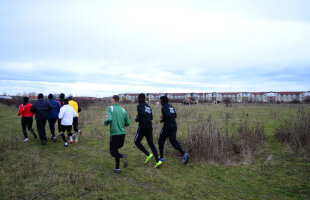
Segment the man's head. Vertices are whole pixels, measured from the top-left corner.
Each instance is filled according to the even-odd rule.
[[[114,95],[112,98],[112,103],[119,103],[119,98],[120,100],[119,95]]]
[[[71,94],[68,95],[68,100],[73,100],[73,95]]]
[[[138,99],[139,104],[140,103],[145,102],[145,94],[141,93],[140,95],[139,93]]]
[[[63,94],[62,92],[59,97],[61,100],[64,100],[65,96],[64,92]]]
[[[24,97],[23,100],[23,101],[25,104],[29,102],[29,98],[28,97]]]
[[[53,99],[53,94],[49,94],[48,97],[49,100]]]
[[[43,99],[44,97],[42,93],[39,93],[38,95],[38,99]]]
[[[68,104],[69,99],[67,98],[65,98],[64,101],[64,105]]]
[[[163,104],[167,104],[169,101],[169,100],[167,96],[161,96],[160,98],[162,106]]]

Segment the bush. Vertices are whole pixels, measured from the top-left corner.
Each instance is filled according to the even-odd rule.
[[[204,121],[201,118],[198,123],[195,127],[188,131],[188,135],[181,139],[182,143],[188,151],[192,159],[199,161],[207,161],[216,162],[222,164],[228,163],[232,161],[250,160],[258,146],[264,145],[265,140],[264,129],[262,124],[255,123],[250,126],[246,119],[239,124],[238,125],[232,124],[233,128],[226,128],[225,134],[222,130],[223,130],[209,115],[208,120]]]
[[[297,154],[300,153],[305,153],[310,152],[310,113],[305,113],[305,112],[301,110],[300,109],[296,115],[291,117],[291,119],[283,121],[280,127],[275,130],[275,136],[278,141],[288,144],[292,151]]]

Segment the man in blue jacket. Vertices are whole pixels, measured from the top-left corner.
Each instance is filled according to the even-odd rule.
[[[162,162],[165,160],[163,155],[164,145],[167,138],[168,136],[172,146],[182,154],[183,158],[183,164],[186,165],[188,161],[188,154],[184,152],[178,141],[176,139],[177,126],[176,121],[177,116],[174,107],[167,103],[169,102],[169,101],[167,96],[161,96],[160,98],[162,106],[161,112],[162,111],[161,123],[164,123],[163,127],[161,131],[158,143],[159,144],[160,156]]]
[[[58,118],[58,115],[60,111],[61,106],[60,106],[59,102],[55,101],[53,98],[53,94],[49,94],[48,97],[49,101],[48,101],[52,108],[51,112],[49,112],[48,116],[48,120],[49,126],[52,136],[51,140],[56,143],[57,139],[55,136],[55,124]]]
[[[43,145],[45,145],[47,141],[46,136],[45,127],[48,117],[49,112],[52,110],[52,107],[48,102],[44,101],[44,97],[42,93],[41,92],[38,96],[38,101],[35,102],[32,106],[30,110],[31,112],[35,114],[35,116],[38,132]]]
[[[142,92],[138,97],[139,105],[138,103],[137,109],[138,113],[137,117],[135,121],[139,123],[137,132],[135,138],[135,145],[146,155],[146,159],[145,164],[147,164],[153,156],[154,155],[155,156],[156,164],[154,168],[158,168],[163,163],[159,159],[157,151],[155,146],[153,142],[152,125],[153,116],[151,107],[145,102],[145,96]],[[141,139],[142,140],[145,135],[148,144],[153,154],[150,154],[141,143]]]

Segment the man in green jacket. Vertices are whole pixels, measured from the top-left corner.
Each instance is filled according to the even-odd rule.
[[[105,126],[110,125],[110,152],[112,157],[115,157],[116,165],[114,172],[119,173],[120,171],[119,162],[120,164],[120,158],[122,158],[124,165],[125,169],[128,165],[127,156],[126,154],[120,154],[118,150],[119,148],[123,147],[125,139],[125,127],[130,125],[130,121],[127,113],[126,110],[119,105],[119,96],[115,94],[112,98],[112,103],[113,105],[108,107],[106,113],[104,124]]]

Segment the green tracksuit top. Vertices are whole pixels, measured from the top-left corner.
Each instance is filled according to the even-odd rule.
[[[104,124],[106,126],[110,124],[110,136],[125,134],[125,127],[130,125],[130,121],[127,113],[125,109],[120,106],[119,105],[118,103],[114,103],[113,105],[108,107],[106,113]]]

